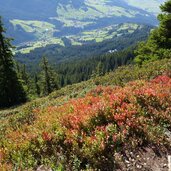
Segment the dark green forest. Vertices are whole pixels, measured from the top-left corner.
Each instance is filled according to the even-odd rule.
[[[158,19],[160,23],[158,27],[152,31],[147,41],[139,43],[136,53],[136,57],[135,62],[141,64],[145,62],[154,61],[158,59],[169,58],[171,58],[171,1],[168,1],[164,4],[160,6],[162,13],[158,15]]]

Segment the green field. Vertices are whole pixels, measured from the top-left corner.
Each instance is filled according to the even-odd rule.
[[[23,48],[19,50],[16,50],[16,53],[19,52],[23,54],[31,53],[29,52],[37,48],[44,47],[51,44],[57,44],[63,46],[64,46],[64,45],[63,41],[59,38],[50,38],[46,40],[47,41],[42,40],[28,43],[26,48]]]
[[[47,22],[39,21],[31,21],[19,20],[15,19],[10,21],[12,23],[14,27],[14,29],[17,29],[17,26],[19,26],[26,32],[31,33],[39,40],[45,39],[53,37],[54,30],[55,31],[59,31],[54,27],[56,26]]]
[[[83,32],[77,35],[75,35],[67,36],[68,40],[69,38],[73,44],[76,42],[81,44],[90,41],[101,42],[105,40],[112,39],[112,38],[117,36],[117,37],[122,35],[123,34],[133,33],[136,29],[143,27],[137,24],[129,23],[124,23],[126,24],[117,25],[113,25],[99,29],[92,30],[86,31]]]
[[[54,8],[49,9],[49,13],[54,12],[54,14],[50,14],[48,18],[33,18],[31,17],[27,20],[21,19],[20,16],[10,19],[10,23],[14,26],[10,30],[11,32],[10,37],[13,37],[15,39],[14,44],[19,47],[21,53],[28,53],[32,50],[39,47],[43,47],[50,44],[57,44],[62,45],[66,44],[61,40],[64,36],[69,39],[72,45],[81,45],[90,42],[101,42],[105,40],[111,39],[126,33],[131,33],[139,27],[135,24],[128,24],[118,25],[116,24],[131,22],[140,22],[152,25],[156,25],[156,16],[159,12],[159,6],[164,0],[151,0],[150,2],[147,0],[142,0],[141,6],[138,1],[132,0],[123,0],[123,2],[108,0],[80,0],[78,1],[56,2]],[[20,47],[26,47],[22,50]],[[47,9],[45,10],[48,14],[48,9]],[[109,22],[105,21],[109,20]]]
[[[164,1],[160,0],[156,1],[158,0],[149,0],[151,1],[147,0],[141,0],[141,7],[139,1],[135,0],[125,0],[129,5],[140,8],[156,15],[160,12],[159,5],[160,4]]]

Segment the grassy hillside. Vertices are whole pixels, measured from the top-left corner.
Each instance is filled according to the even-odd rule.
[[[154,17],[153,15],[159,12],[159,3],[161,2],[155,1],[149,2],[145,0],[142,4],[142,6],[138,5],[135,1],[121,1],[117,2],[117,1],[114,2],[110,0],[109,1],[103,0],[98,1],[90,0],[86,0],[81,2],[77,7],[73,5],[73,1],[70,2],[72,3],[59,3],[58,7],[57,8],[58,17],[55,18],[60,21],[67,27],[79,27],[77,28],[84,27],[90,25],[97,24],[99,19],[110,18],[114,18],[112,19],[116,21],[114,22],[119,22],[119,18],[121,20],[129,20],[133,19],[137,20],[138,16],[142,18],[142,20],[147,21],[151,15],[152,19]],[[147,5],[148,2],[148,7]],[[153,8],[150,7],[152,6]]]
[[[112,72],[102,77],[98,77],[88,81],[66,87],[51,94],[47,97],[36,100],[15,108],[0,111],[0,167],[6,170],[23,170],[34,169],[43,164],[56,170],[76,170],[101,169],[111,170],[121,167],[127,169],[127,161],[131,162],[133,158],[128,157],[132,152],[136,155],[142,155],[139,150],[148,146],[153,146],[154,151],[157,147],[161,147],[161,152],[165,159],[170,146],[168,138],[165,134],[166,130],[170,131],[171,118],[170,113],[171,80],[170,77],[171,59],[162,60],[146,64],[141,67],[137,66],[127,66],[119,68],[114,72]],[[134,158],[135,161],[139,159],[139,165],[146,170],[150,169],[151,165],[144,165],[141,159]],[[133,169],[133,162],[128,168]]]
[[[45,39],[53,36],[53,34],[55,27],[54,25],[47,22],[35,21],[27,21],[14,19],[14,20],[9,21],[13,24],[15,30],[16,28],[17,30],[17,26],[19,26],[24,29],[25,32],[33,33],[37,39]]]
[[[160,10],[159,8],[159,4],[161,4],[165,1],[159,0],[150,0],[152,1],[144,0],[140,1],[142,2],[141,6],[139,6],[139,2],[135,0],[125,0],[128,4],[133,6],[136,7],[140,8],[144,10],[148,10],[146,11],[151,12],[156,15]]]
[[[95,42],[102,42],[102,41],[111,39],[115,37],[119,37],[125,34],[130,34],[135,32],[135,31],[143,29],[146,26],[133,23],[123,23],[125,24],[113,25],[106,27],[98,29],[93,30],[89,30],[82,32],[77,35],[75,35],[67,36],[67,37],[71,42],[73,44],[79,43],[80,44],[84,44],[92,41]]]

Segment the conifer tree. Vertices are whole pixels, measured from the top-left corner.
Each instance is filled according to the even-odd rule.
[[[92,78],[93,78],[104,75],[104,65],[101,61],[99,62],[98,63],[95,69],[95,70],[92,71],[91,79]]]
[[[57,77],[58,79],[57,73],[55,73],[49,64],[47,58],[45,57],[43,57],[40,65],[42,69],[42,71],[40,77],[41,81],[42,95],[47,95],[51,93],[53,91],[57,89],[58,89]]]
[[[99,76],[105,75],[104,74],[104,66],[102,62],[100,61],[97,66],[96,69],[98,77]]]
[[[38,80],[38,76],[36,74],[34,77],[35,91],[35,92],[39,97],[40,95],[41,91],[40,93],[40,88]]]
[[[24,102],[26,101],[26,93],[25,93],[21,83],[18,78],[17,75],[17,73],[15,69],[15,65],[13,57],[12,48],[13,48],[10,42],[10,39],[5,37],[4,32],[5,34],[5,30],[2,23],[1,18],[0,19],[0,107],[6,107]]]
[[[21,82],[25,92],[26,92],[28,98],[31,99],[35,97],[35,96],[37,97],[35,82],[34,78],[31,78],[31,75],[27,72],[26,65],[24,64],[22,64],[18,62],[16,62],[16,69],[17,75],[18,77],[20,82]]]
[[[142,63],[150,60],[154,60],[164,58],[171,58],[171,0],[167,0],[161,7],[160,6],[162,13],[158,15],[158,19],[160,23],[158,28],[154,29],[151,33],[147,41],[148,42],[142,42],[140,43],[136,52],[137,56],[135,59],[135,62],[142,64]]]

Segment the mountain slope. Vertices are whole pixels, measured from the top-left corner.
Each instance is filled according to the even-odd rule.
[[[122,0],[118,1],[114,0],[67,0],[32,0],[28,1],[16,0],[0,0],[0,10],[1,14],[4,18],[6,26],[7,26],[8,34],[16,39],[15,42],[16,44],[25,42],[30,41],[42,40],[42,34],[47,35],[52,38],[74,34],[74,35],[83,30],[97,29],[120,23],[129,22],[143,23],[155,25],[157,24],[156,15],[159,11],[159,5],[165,0],[150,0],[150,2],[147,0],[143,0],[143,3],[138,3],[134,0]],[[37,33],[41,27],[41,34],[37,34]],[[51,26],[49,29],[49,25]],[[25,37],[24,39],[21,37]]]
[[[170,89],[171,79],[169,76],[171,60],[167,59],[143,65],[140,69],[138,66],[131,66],[123,67],[105,76],[101,77],[64,88],[53,93],[47,97],[39,99],[14,109],[4,110],[0,111],[0,133],[1,137],[0,142],[0,166],[5,170],[11,170],[14,168],[25,170],[31,169],[35,170],[38,166],[43,165],[50,167],[55,170],[80,170],[82,169],[87,170],[94,169],[104,170],[104,165],[107,170],[119,169],[118,166],[125,170],[129,167],[131,171],[140,166],[145,170],[156,170],[153,166],[154,159],[144,158],[144,149],[150,149],[158,153],[153,152],[153,156],[158,159],[157,167],[163,168],[167,158],[166,154],[170,152],[170,140],[166,133],[170,131],[171,118],[170,111]],[[104,86],[95,86],[99,79],[99,84]],[[161,151],[160,159],[158,156]],[[136,81],[136,79],[145,79]]]

